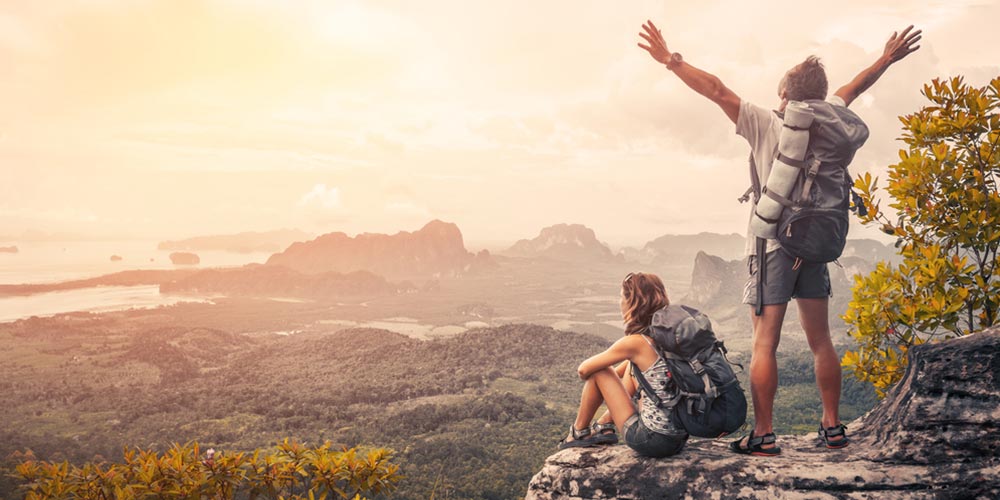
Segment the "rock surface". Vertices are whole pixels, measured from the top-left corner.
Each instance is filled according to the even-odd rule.
[[[739,303],[742,299],[743,288],[747,278],[747,268],[745,259],[741,260],[727,261],[719,257],[699,251],[695,257],[690,288],[685,301],[700,307],[708,307],[724,304]]]
[[[918,346],[911,351],[911,363],[902,381],[870,412],[848,426],[852,444],[844,450],[826,450],[814,436],[779,436],[783,454],[774,458],[746,457],[730,453],[725,440],[691,440],[681,454],[664,460],[640,457],[626,446],[565,450],[551,456],[529,485],[526,499],[630,499],[651,498],[732,499],[767,498],[790,499],[1000,499],[1000,327],[943,343]]]

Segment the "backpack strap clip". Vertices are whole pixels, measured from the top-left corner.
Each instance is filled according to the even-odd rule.
[[[803,160],[799,160],[791,158],[785,155],[779,151],[775,159],[790,166],[804,170],[807,169],[807,163]]]
[[[707,373],[702,375],[704,387],[704,399],[714,400],[718,395],[718,389],[712,382]]]
[[[804,182],[800,199],[800,202],[804,203],[808,201],[809,199],[811,189],[818,172],[821,162],[817,157],[813,157],[809,163],[809,167],[806,171],[806,178]]]
[[[850,188],[850,193],[853,204],[851,210],[856,212],[858,216],[862,217],[867,216],[868,212],[867,208],[862,198],[857,193],[853,188]]]
[[[696,375],[701,375],[705,374],[705,369],[702,363],[697,359],[690,359],[689,363],[692,369]]]
[[[742,364],[731,361],[728,357],[728,351],[725,346],[723,341],[716,341],[715,348],[719,350],[723,356],[726,362],[732,365],[740,367],[741,372],[745,371],[744,367]]]
[[[785,207],[792,207],[796,205],[793,202],[787,198],[780,195],[770,190],[766,186],[762,189],[762,193],[778,203]],[[758,217],[768,222],[772,219],[766,219],[758,214]]]

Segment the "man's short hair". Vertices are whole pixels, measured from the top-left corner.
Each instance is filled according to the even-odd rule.
[[[809,56],[806,60],[789,70],[783,78],[779,86],[779,92],[784,89],[786,99],[790,101],[801,101],[809,99],[825,100],[828,90],[828,82],[824,67],[817,56]]]

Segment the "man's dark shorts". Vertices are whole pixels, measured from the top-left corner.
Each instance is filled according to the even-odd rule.
[[[796,260],[779,249],[766,254],[766,271],[764,279],[763,296],[763,305],[782,304],[787,303],[793,298],[829,298],[832,294],[827,264],[810,264],[802,263],[798,269],[793,269]],[[756,256],[751,256],[748,263],[750,275],[746,283],[743,296],[743,303],[752,305],[756,303],[757,293],[758,265]]]

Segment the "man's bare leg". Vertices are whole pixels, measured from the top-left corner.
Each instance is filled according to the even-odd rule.
[[[840,361],[831,340],[828,318],[828,298],[818,298],[816,299],[797,299],[800,321],[806,335],[808,343],[814,357],[816,383],[819,390],[823,408],[822,424],[824,428],[832,427],[840,423],[839,416],[839,404],[841,392],[842,375]]]
[[[751,314],[754,327],[752,354],[750,366],[750,382],[755,424],[753,435],[760,436],[773,432],[773,406],[778,382],[776,352],[780,339],[781,329],[788,303],[763,306],[762,316],[757,316],[751,307]],[[774,447],[774,444],[762,446],[766,448]]]

